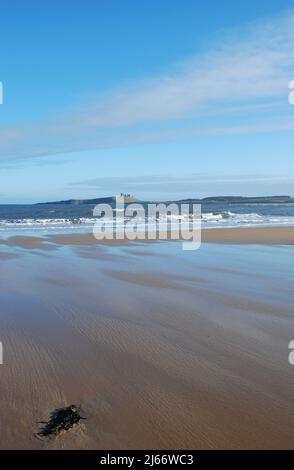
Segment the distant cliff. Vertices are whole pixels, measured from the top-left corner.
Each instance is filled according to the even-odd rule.
[[[250,203],[255,204],[261,203],[265,204],[265,203],[269,204],[282,203],[294,203],[294,197],[286,196],[276,196],[254,197],[230,196],[217,196],[213,197],[208,197],[200,199],[183,199],[176,202],[183,202],[187,203],[191,202],[198,203],[207,203],[205,204],[214,203],[239,204],[246,204]]]
[[[104,198],[88,199],[82,200],[84,199],[73,199],[57,201],[48,202],[38,203],[38,205],[50,204],[69,205],[75,205],[92,204],[96,204],[103,203],[110,204],[114,202],[116,198],[112,197],[106,197]]]
[[[256,204],[260,203],[261,204],[290,203],[294,203],[294,197],[286,196],[253,197],[231,196],[217,196],[213,197],[208,197],[200,199],[192,198],[173,201],[166,201],[169,203],[173,202],[182,203],[198,203],[213,204],[219,203],[226,204],[246,204],[251,203]],[[107,197],[91,199],[71,199],[67,200],[50,202],[38,203],[39,204],[49,204],[72,205],[84,205],[88,204],[92,205],[101,204],[110,204],[115,203],[117,197],[113,196],[114,197]],[[122,195],[118,197],[119,202],[122,202],[124,196],[124,202],[129,204],[135,202],[139,202],[135,197],[128,195]],[[145,203],[152,202],[157,202],[155,201],[144,201]]]
[[[116,196],[111,196],[113,197],[108,197],[89,199],[73,199],[57,201],[49,202],[38,203],[38,205],[44,204],[48,204],[71,205],[84,205],[88,204],[92,205],[103,204],[111,204],[116,202]],[[130,195],[125,195],[121,194],[123,195],[118,196],[117,195],[119,203],[120,202],[124,201],[126,203],[130,203],[137,202],[136,198]]]

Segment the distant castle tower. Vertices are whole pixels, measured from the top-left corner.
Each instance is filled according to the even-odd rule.
[[[116,201],[119,203],[133,203],[137,201],[137,199],[135,197],[128,193],[120,193],[120,195],[118,196],[116,196]]]

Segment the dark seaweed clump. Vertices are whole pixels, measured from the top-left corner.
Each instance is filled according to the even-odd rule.
[[[70,406],[58,409],[52,412],[48,421],[49,422],[42,422],[44,425],[42,429],[39,433],[40,436],[45,436],[56,435],[63,431],[67,431],[80,421],[81,419],[85,419],[80,414],[80,409],[75,405],[70,405]]]

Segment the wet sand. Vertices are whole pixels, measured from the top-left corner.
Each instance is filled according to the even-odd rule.
[[[245,228],[240,228],[201,229],[201,237],[203,242],[219,243],[266,244],[294,244],[294,227],[251,227]],[[92,234],[78,235],[55,235],[49,238],[51,241],[64,244],[77,244],[81,243],[92,244],[98,243],[109,244],[125,243],[128,240],[107,240],[97,241]],[[136,243],[142,243],[151,242],[154,240],[146,238],[145,240],[136,240]],[[167,239],[172,239],[173,235],[173,232],[167,234]],[[161,236],[157,233],[157,239]]]
[[[294,227],[257,227],[251,228],[215,229],[202,231],[203,237],[203,241],[209,242],[226,243],[274,244],[294,244]]]
[[[275,244],[279,245],[283,244],[290,245],[294,244],[294,227],[249,227],[247,228],[231,228],[209,229],[203,229],[201,233],[202,242],[239,244]],[[92,233],[77,233],[75,234],[70,233],[66,234],[58,234],[41,236],[29,235],[31,236],[16,235],[0,238],[0,245],[21,247],[31,249],[36,249],[40,248],[50,250],[54,249],[54,245],[112,245],[116,246],[120,245],[124,245],[130,241],[126,239],[118,240],[97,240]],[[155,240],[146,238],[132,242],[138,244],[153,243],[161,236],[157,233]],[[166,234],[169,241],[173,236],[173,232]]]
[[[1,449],[106,449],[188,449],[293,448],[293,411],[294,369],[288,363],[288,343],[294,338],[293,247],[293,229],[282,229],[274,236],[283,239],[284,246],[273,242],[273,230],[253,229],[246,236],[244,232],[204,234],[211,243],[204,243],[198,252],[183,252],[180,242],[126,243],[98,243],[89,236],[60,236],[9,238],[1,240],[0,277],[0,339],[3,344],[4,364],[0,366],[0,383]],[[86,419],[71,430],[55,438],[40,439],[35,435],[52,410],[72,403],[79,404]],[[261,244],[261,233],[271,245]]]

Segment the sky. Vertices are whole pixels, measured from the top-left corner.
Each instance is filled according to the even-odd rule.
[[[210,0],[82,0],[53,0],[45,3],[34,0],[1,0],[0,59],[0,80],[3,84],[3,103],[0,108],[0,203],[26,203],[75,198],[91,198],[129,192],[142,199],[165,199],[222,195],[244,195],[255,196],[285,194],[294,195],[294,106],[289,104],[289,82],[294,79],[294,1],[282,0],[249,0],[245,2]]]

